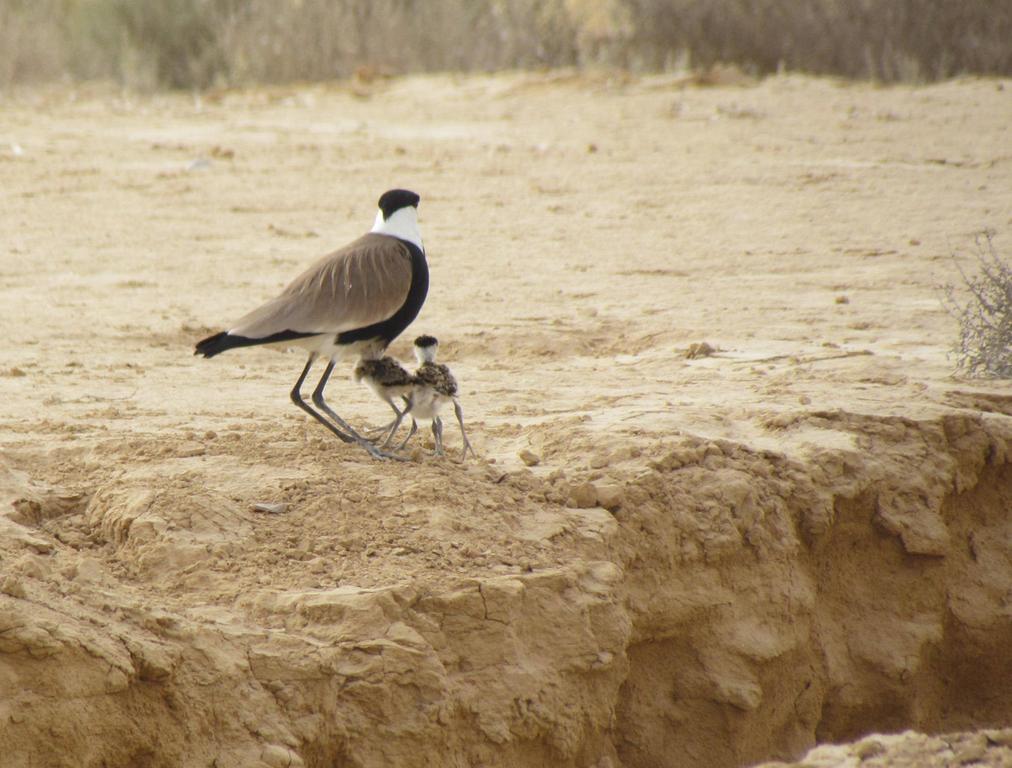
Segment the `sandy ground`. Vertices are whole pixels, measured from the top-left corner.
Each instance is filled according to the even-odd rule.
[[[437,333],[465,388],[465,400],[483,456],[511,462],[524,428],[589,418],[580,432],[663,437],[677,430],[736,438],[762,438],[753,415],[806,405],[816,410],[844,406],[871,413],[923,414],[958,388],[945,355],[955,327],[940,305],[938,285],[957,280],[952,254],[967,254],[974,232],[993,227],[1003,248],[1012,210],[1011,98],[999,82],[970,80],[921,89],[881,89],[786,77],[748,88],[679,89],[662,80],[627,83],[516,76],[474,80],[413,79],[377,86],[371,98],[316,88],[223,95],[217,99],[33,95],[5,104],[3,119],[3,366],[29,374],[5,381],[8,427],[13,434],[49,421],[59,440],[71,426],[76,440],[159,436],[244,425],[240,432],[269,439],[306,422],[283,398],[300,362],[261,352],[236,353],[207,364],[181,354],[192,341],[272,295],[308,261],[361,233],[371,222],[377,193],[395,184],[417,189],[433,279],[424,312],[393,352],[408,355],[408,336],[421,330]],[[348,413],[368,419],[383,411],[366,392],[335,385],[334,396]],[[705,340],[722,352],[713,359],[685,361],[684,349]]]
[[[880,88],[793,76],[699,88],[673,77],[634,78],[565,75],[433,76],[341,86],[144,97],[86,88],[14,93],[0,108],[0,451],[11,478],[89,505],[42,527],[50,546],[68,557],[61,581],[87,571],[126,602],[240,630],[283,629],[286,621],[264,605],[291,591],[406,586],[424,592],[458,579],[542,572],[593,552],[607,560],[608,542],[588,543],[587,527],[610,525],[595,517],[564,525],[543,510],[555,502],[590,507],[683,439],[724,440],[803,461],[820,452],[861,450],[858,436],[804,418],[829,412],[928,420],[954,413],[1012,414],[1009,385],[957,379],[947,352],[956,337],[956,322],[942,308],[940,287],[970,265],[974,233],[991,227],[1002,254],[1012,249],[1012,81],[963,80],[927,87]],[[368,229],[379,193],[396,185],[416,190],[431,273],[431,292],[419,318],[390,351],[407,360],[415,333],[432,332],[458,378],[476,461],[456,462],[460,442],[452,419],[445,429],[450,458],[439,460],[418,440],[410,463],[380,463],[333,440],[287,401],[304,359],[262,350],[239,350],[208,361],[191,357],[192,344],[274,294],[308,262]],[[351,363],[343,366],[327,390],[333,406],[356,425],[384,422],[387,407],[350,379]],[[599,483],[590,501],[538,489],[561,474]],[[159,510],[144,539],[136,508]],[[283,515],[256,513],[256,502],[286,503]],[[703,341],[715,352],[688,360],[687,348]],[[529,472],[518,454],[526,449],[541,459]]]

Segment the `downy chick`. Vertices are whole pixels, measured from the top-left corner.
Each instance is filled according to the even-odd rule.
[[[431,420],[436,455],[443,455],[442,434],[442,423],[439,413],[446,404],[452,402],[461,432],[463,443],[462,460],[466,458],[468,451],[475,455],[467,437],[464,426],[462,410],[458,397],[458,385],[449,368],[445,365],[435,362],[438,349],[438,341],[435,337],[424,335],[417,338],[414,343],[414,350],[419,366],[415,372],[413,385],[405,412],[412,416],[412,425],[409,434],[399,448],[403,448],[417,430],[417,419]]]

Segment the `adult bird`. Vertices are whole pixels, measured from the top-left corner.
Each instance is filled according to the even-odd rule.
[[[251,346],[282,348],[299,347],[308,351],[308,359],[290,394],[292,401],[346,443],[357,443],[376,458],[392,458],[360,435],[326,403],[323,393],[337,360],[352,356],[371,358],[380,357],[385,349],[417,317],[428,292],[429,274],[417,218],[418,194],[407,190],[393,188],[379,197],[378,210],[371,232],[317,261],[290,283],[281,294],[235,321],[230,328],[204,339],[196,345],[195,353],[209,358],[230,349]],[[301,388],[317,357],[327,359],[327,365],[311,397],[316,410],[302,399]]]

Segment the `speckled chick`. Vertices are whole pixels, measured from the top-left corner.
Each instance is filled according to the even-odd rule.
[[[354,377],[357,382],[366,384],[394,410],[395,418],[387,424],[375,430],[377,443],[382,439],[381,448],[386,447],[398,430],[406,412],[407,405],[404,410],[399,409],[395,403],[395,398],[402,398],[407,402],[415,387],[415,377],[394,358],[389,356],[378,358],[366,358],[359,361],[354,371]]]
[[[462,459],[466,458],[468,451],[474,456],[474,451],[469,442],[464,426],[462,410],[458,397],[458,385],[449,368],[445,365],[434,362],[438,351],[438,341],[435,337],[424,335],[415,339],[414,350],[419,366],[415,372],[413,389],[408,398],[408,405],[406,410],[412,417],[411,431],[400,447],[403,448],[417,430],[417,419],[431,420],[436,455],[443,455],[442,434],[442,423],[439,413],[447,403],[452,403],[461,432],[463,443]]]

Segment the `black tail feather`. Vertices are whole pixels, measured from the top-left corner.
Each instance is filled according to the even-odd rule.
[[[223,331],[215,334],[204,339],[196,344],[194,354],[209,358],[238,345],[233,341],[239,341],[240,337],[229,337],[227,332]]]
[[[225,330],[204,339],[196,344],[194,354],[209,358],[233,348],[253,346],[281,342],[318,335],[319,334],[290,331],[284,331],[261,338],[253,338],[229,334]]]

